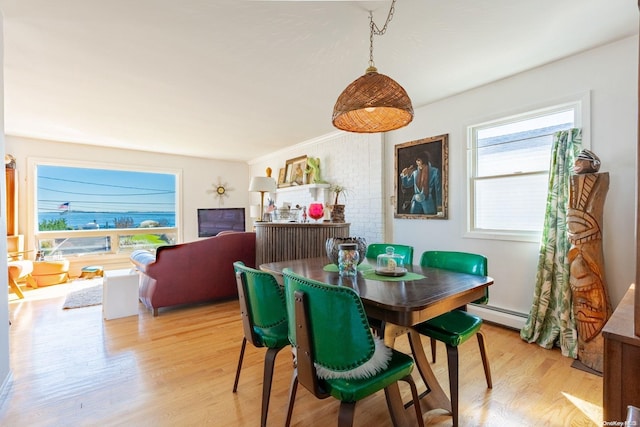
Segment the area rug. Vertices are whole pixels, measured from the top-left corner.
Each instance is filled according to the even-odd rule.
[[[63,309],[68,309],[84,307],[98,305],[102,304],[102,292],[103,294],[102,278],[94,278],[96,279],[84,280],[76,280],[71,283],[69,292],[64,303]]]

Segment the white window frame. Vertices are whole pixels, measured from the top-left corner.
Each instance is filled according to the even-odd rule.
[[[175,233],[177,243],[182,242],[183,227],[182,218],[182,170],[169,168],[155,168],[137,165],[57,159],[32,157],[27,159],[27,166],[29,179],[27,207],[27,234],[36,242],[42,239],[66,237],[66,235],[77,238],[82,237],[110,236],[112,244],[112,252],[106,253],[80,255],[85,261],[111,259],[115,260],[128,259],[130,254],[126,252],[118,252],[120,236],[128,236],[134,234],[149,234],[149,229],[110,229],[98,230],[44,231],[38,231],[37,194],[37,167],[41,165],[110,170],[173,174],[176,179],[176,190],[175,227],[153,228],[154,232],[163,233]]]
[[[488,118],[480,122],[465,126],[465,134],[467,138],[467,142],[465,155],[466,159],[466,216],[464,237],[497,240],[505,240],[529,242],[539,242],[542,230],[538,231],[510,230],[495,230],[479,229],[474,226],[475,214],[474,185],[476,164],[475,159],[475,133],[480,129],[499,126],[525,120],[559,111],[565,110],[569,107],[574,109],[574,127],[582,128],[583,148],[590,149],[590,92],[579,94],[550,102],[545,106],[531,107],[513,114],[506,114],[499,117]],[[518,176],[515,173],[504,177]],[[548,178],[548,169],[546,173]]]

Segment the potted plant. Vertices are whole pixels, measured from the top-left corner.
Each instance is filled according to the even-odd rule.
[[[345,221],[344,216],[345,204],[339,204],[339,199],[341,194],[345,199],[347,195],[347,191],[345,187],[337,184],[333,184],[329,187],[329,191],[334,195],[333,205],[329,205],[330,211],[330,216],[331,222],[338,223],[344,223]]]

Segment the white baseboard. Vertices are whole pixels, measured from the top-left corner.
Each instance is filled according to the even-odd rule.
[[[483,318],[483,320],[501,325],[518,330],[521,330],[525,323],[527,318],[526,314],[511,311],[489,306],[477,305],[469,304],[471,305],[467,305],[467,311]]]

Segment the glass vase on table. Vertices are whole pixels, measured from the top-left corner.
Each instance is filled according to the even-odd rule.
[[[324,207],[322,203],[318,202],[312,202],[314,203],[310,203],[308,210],[308,216],[316,221],[317,224],[318,220],[322,219],[324,215]]]

